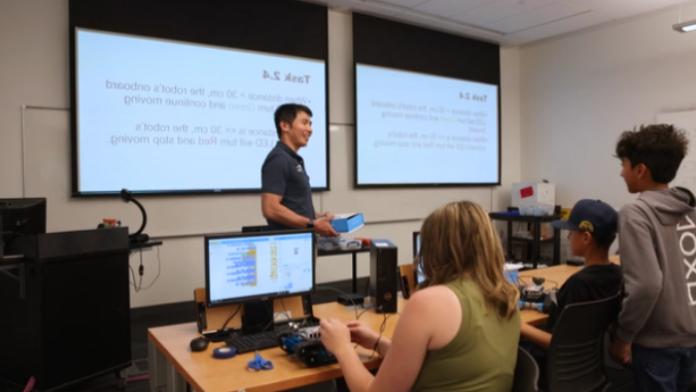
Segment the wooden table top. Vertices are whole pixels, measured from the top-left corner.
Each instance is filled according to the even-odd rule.
[[[325,381],[343,376],[338,364],[312,368],[308,368],[294,359],[279,348],[268,349],[261,352],[263,358],[273,361],[274,369],[267,371],[251,371],[247,369],[247,362],[254,358],[255,353],[243,353],[232,359],[220,360],[212,357],[213,349],[224,345],[224,343],[210,343],[208,349],[202,352],[191,352],[189,344],[192,339],[198,336],[196,323],[188,323],[148,329],[149,338],[190,385],[197,392],[229,392],[234,391],[259,392],[283,390]],[[562,285],[569,276],[578,271],[578,267],[564,265],[521,272],[520,277],[531,281],[531,277],[542,277]],[[336,302],[313,306],[315,318],[337,318],[345,322],[355,320],[355,312],[348,310]],[[360,320],[375,330],[379,330],[385,316],[368,309],[361,315]],[[523,321],[533,325],[543,324],[548,317],[539,311],[525,310],[521,312]],[[367,368],[372,369],[379,367],[380,360],[376,355],[370,359],[371,350],[357,348]],[[386,326],[382,336],[391,337],[398,318],[398,314],[387,314]],[[407,301],[400,298],[398,309],[400,313]]]
[[[247,369],[247,362],[253,359],[254,353],[241,354],[232,359],[220,360],[212,357],[213,349],[224,345],[224,343],[211,343],[206,351],[198,352],[191,352],[189,342],[198,335],[195,322],[148,329],[149,338],[174,366],[193,389],[199,392],[261,391],[277,391],[317,383],[343,376],[338,364],[312,368],[307,368],[279,348],[268,349],[261,352],[264,359],[272,360],[274,366],[274,370],[254,372]],[[314,315],[319,318],[337,318],[347,322],[355,319],[355,312],[346,310],[344,306],[337,303],[330,303],[314,306]],[[367,310],[360,316],[360,320],[375,330],[379,329],[384,320],[385,315],[377,313],[373,310]],[[376,369],[381,361],[376,355],[370,359],[371,350],[357,348],[368,369]],[[392,337],[398,314],[386,314],[387,318],[384,336]],[[399,312],[407,302],[400,300]]]
[[[567,265],[560,265],[541,269],[522,271],[519,275],[521,280],[525,283],[531,283],[531,279],[534,277],[542,277],[546,279],[545,287],[550,288],[557,285],[559,289],[571,275],[580,270],[580,267],[578,267]],[[548,319],[548,315],[538,311],[532,310],[522,310],[521,315],[522,321],[531,325],[543,325]]]

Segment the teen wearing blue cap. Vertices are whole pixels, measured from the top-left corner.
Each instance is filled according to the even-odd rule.
[[[521,335],[539,347],[546,348],[550,346],[553,331],[560,315],[566,306],[575,303],[593,301],[610,297],[621,291],[622,275],[620,267],[610,262],[608,256],[609,248],[616,238],[618,221],[618,214],[610,205],[598,200],[585,199],[578,202],[574,207],[567,221],[555,221],[551,224],[556,228],[569,231],[568,237],[573,255],[585,257],[584,268],[570,277],[561,288],[557,295],[557,300],[551,306],[545,331],[522,322]],[[532,350],[540,366],[540,370],[545,371],[545,356],[537,350]],[[546,379],[539,379],[542,384]]]

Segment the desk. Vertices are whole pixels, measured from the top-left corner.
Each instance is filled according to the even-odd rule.
[[[176,391],[185,391],[187,382],[196,392],[227,392],[238,391],[255,392],[276,391],[299,387],[342,377],[342,372],[338,364],[313,368],[308,368],[291,357],[279,348],[275,348],[262,351],[262,356],[274,363],[274,370],[255,372],[247,370],[246,363],[253,358],[255,353],[245,353],[228,360],[219,360],[212,357],[213,349],[225,343],[211,343],[205,352],[190,352],[189,342],[198,335],[195,322],[148,329],[150,381],[151,392]],[[355,312],[346,310],[344,306],[337,303],[330,303],[314,306],[314,315],[319,318],[337,318],[347,322],[355,319]],[[368,309],[359,319],[375,330],[379,330],[385,316]],[[367,369],[376,369],[381,362],[377,356],[369,358],[371,350],[358,348]],[[392,336],[399,315],[391,314],[388,318],[383,336],[388,337]],[[407,301],[400,301],[398,308],[400,312]]]
[[[150,388],[152,392],[185,391],[187,382],[196,392],[229,392],[238,391],[255,392],[276,391],[299,387],[342,377],[342,373],[338,364],[309,369],[278,348],[263,350],[262,356],[272,361],[275,368],[270,371],[253,372],[246,369],[246,363],[253,358],[254,353],[246,353],[229,360],[217,360],[212,357],[212,350],[225,343],[211,343],[205,352],[190,352],[189,342],[198,335],[195,322],[148,329],[150,380]],[[520,272],[521,278],[542,277],[555,281],[560,285],[580,268],[564,265],[535,270]],[[338,318],[346,322],[355,319],[355,312],[346,310],[344,306],[334,303],[313,306],[314,315],[319,318]],[[378,330],[385,316],[368,309],[359,319],[375,330]],[[523,310],[522,320],[533,325],[543,324],[549,316],[537,311]],[[369,359],[371,351],[358,348],[367,369],[376,369],[381,361],[376,357]],[[384,336],[391,338],[398,318],[397,314],[388,315]],[[401,312],[407,301],[400,298],[397,310]]]

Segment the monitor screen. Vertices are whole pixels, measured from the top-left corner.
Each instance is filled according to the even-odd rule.
[[[313,230],[296,230],[294,231],[235,233],[222,236],[213,236],[205,237],[206,261],[206,293],[209,307],[220,306],[253,300],[298,295],[313,291],[315,283],[315,242]]]
[[[418,255],[418,254],[420,247],[420,233],[418,232],[413,232],[413,248],[414,260]],[[415,278],[416,284],[418,284],[422,283],[425,279],[424,275],[423,274],[419,267],[419,269],[413,273],[415,273]]]
[[[523,266],[507,263],[506,262],[504,269],[504,275],[507,280],[513,284],[517,284],[519,279],[518,274],[518,270]],[[413,232],[413,248],[414,260],[418,255],[420,247],[420,232]],[[414,272],[415,277],[414,278],[417,285],[425,281],[425,278],[420,269]]]
[[[498,89],[497,85],[360,64],[356,64],[356,138],[356,174],[355,183],[357,187],[397,186],[488,185],[499,183],[499,162]]]
[[[16,237],[32,234],[46,233],[46,217],[47,203],[45,198],[23,198],[19,199],[0,199],[0,217],[2,220],[0,235],[2,235],[2,242],[7,247]]]
[[[75,170],[75,192],[81,195],[115,194],[125,187],[136,193],[206,193],[259,191],[261,187],[260,167],[279,139],[273,121],[274,110],[283,103],[303,103],[312,109],[313,131],[311,141],[302,151],[312,188],[324,189],[328,187],[328,150],[326,124],[326,66],[323,60],[156,38],[85,29],[75,29],[75,89],[76,97]],[[210,168],[237,168],[226,175]],[[103,159],[108,154],[122,159]]]

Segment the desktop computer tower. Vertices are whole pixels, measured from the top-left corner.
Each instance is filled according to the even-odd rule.
[[[371,240],[370,255],[370,288],[373,299],[374,308],[377,312],[392,313],[397,313],[397,295],[398,281],[399,277],[397,273],[398,264],[397,251],[397,247],[388,240],[375,240]]]

